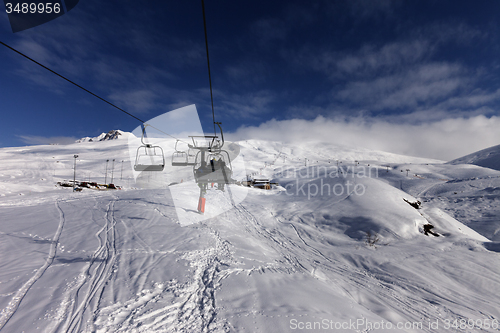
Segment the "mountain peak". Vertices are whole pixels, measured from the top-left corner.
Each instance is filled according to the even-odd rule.
[[[76,140],[77,143],[86,142],[106,141],[111,140],[119,139],[123,134],[124,132],[120,130],[112,130],[110,131],[104,134],[104,132],[100,135],[96,137],[90,138],[92,137],[87,137]]]

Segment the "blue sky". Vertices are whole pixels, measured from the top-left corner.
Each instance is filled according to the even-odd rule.
[[[301,140],[329,140],[333,143],[349,144],[413,155],[447,159],[500,143],[500,28],[498,19],[500,1],[391,1],[207,1],[205,1],[216,118],[234,138],[293,139],[295,132]],[[107,1],[85,0],[64,16],[43,25],[13,34],[5,13],[0,15],[0,39],[88,89],[145,120],[182,106],[196,104],[203,127],[210,132],[212,128],[201,2],[197,0],[175,1]],[[138,122],[1,46],[0,51],[0,94],[3,129],[0,134],[0,146],[16,146],[68,141],[114,129],[129,131],[138,126]]]

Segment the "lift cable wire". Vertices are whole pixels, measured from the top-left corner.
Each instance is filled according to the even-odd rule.
[[[209,53],[208,42],[207,33],[206,20],[205,11],[204,0],[201,0],[202,4],[203,17],[204,25],[205,40],[207,57],[208,71],[210,89],[211,103],[213,120],[214,128],[214,133],[215,137],[217,135],[216,130],[216,126],[214,108],[213,95],[212,88],[211,75],[209,57]]]
[[[117,106],[101,97],[95,94],[74,82],[58,73],[42,64],[33,59],[21,52],[1,41],[0,40],[0,44],[1,44],[31,61],[61,78],[83,90],[88,93],[110,105],[119,110],[139,121],[143,124],[146,124],[152,128],[170,137],[180,141],[187,144],[188,143],[171,135],[145,122],[139,118]]]

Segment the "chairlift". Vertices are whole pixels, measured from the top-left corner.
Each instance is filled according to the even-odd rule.
[[[180,140],[177,140],[175,146],[174,150],[175,150],[172,156],[171,166],[191,166],[195,164],[195,160],[196,156],[194,148],[190,148],[186,151],[188,152],[182,150],[178,150],[177,145]]]
[[[178,150],[177,145],[179,141],[180,140],[177,140],[175,146],[175,150],[172,156],[171,165],[174,166],[187,166],[188,164],[188,153],[185,152],[187,151],[182,151]]]
[[[196,153],[196,151],[194,149],[190,148],[188,150],[187,156],[188,154],[188,165],[195,165]]]
[[[156,146],[149,143],[144,142],[145,133],[145,129],[147,125],[145,125],[142,130],[141,145],[138,149],[136,154],[136,158],[134,166],[134,171],[164,171],[165,161],[163,150],[160,146]]]
[[[211,183],[228,184],[232,182],[232,167],[229,155],[226,151],[222,150],[218,152],[208,152],[202,151],[198,152],[193,168],[195,180],[198,184],[206,184]]]
[[[222,149],[224,143],[224,139],[222,129],[219,123],[215,123],[218,125],[221,132],[221,139],[216,136],[191,136],[194,143],[189,145],[190,149],[194,149],[199,150],[195,158],[193,166],[193,170],[196,182],[200,185],[211,183],[228,184],[233,182],[232,178],[232,169],[231,160],[228,152]]]

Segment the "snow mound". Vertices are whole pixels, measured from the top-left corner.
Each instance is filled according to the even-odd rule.
[[[448,164],[473,164],[479,166],[490,168],[496,170],[500,170],[500,145],[498,145],[482,150],[473,153],[454,160],[448,162]]]

